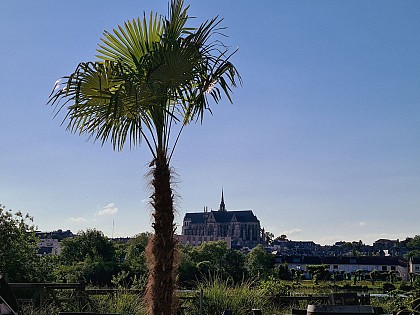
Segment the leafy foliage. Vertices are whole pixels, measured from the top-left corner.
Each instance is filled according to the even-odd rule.
[[[144,232],[137,235],[126,244],[123,249],[124,253],[123,254],[122,272],[118,275],[120,279],[116,283],[124,287],[131,286],[137,289],[144,289],[146,282],[148,273],[146,261],[146,252],[145,252],[147,244],[152,234],[148,232]]]
[[[117,273],[119,269],[118,262],[116,256],[115,247],[113,243],[99,231],[94,229],[89,229],[85,231],[81,231],[73,238],[67,238],[61,242],[62,249],[61,258],[63,265],[59,268],[57,277],[69,281],[84,281],[95,284],[111,284],[112,275]]]
[[[179,276],[181,285],[190,286],[198,280],[206,279],[214,275],[216,275],[222,279],[228,279],[236,283],[242,281],[246,275],[245,264],[245,255],[241,252],[237,250],[227,248],[226,242],[222,241],[212,242],[204,243],[199,246],[195,247],[186,246],[181,249],[181,261],[179,271],[180,275]]]
[[[73,238],[67,238],[61,242],[62,250],[61,256],[64,262],[69,264],[87,259],[94,261],[100,260],[109,261],[115,259],[115,250],[114,245],[102,232],[95,229],[88,229],[85,231],[79,231],[77,235]]]
[[[328,269],[329,271],[329,265],[321,264],[323,265],[310,265],[306,266],[307,271],[311,274],[314,280],[315,284],[318,284],[318,282],[321,278],[321,280],[326,280],[326,279],[329,275]]]
[[[274,299],[279,296],[285,296],[289,294],[290,288],[282,282],[278,280],[273,277],[270,277],[266,280],[262,280],[258,288],[263,297],[264,296],[271,298],[269,299]]]
[[[250,276],[259,278],[264,279],[270,275],[272,270],[274,266],[274,257],[271,253],[267,253],[264,248],[261,244],[252,249],[247,255],[246,262],[246,267],[250,275]]]
[[[176,123],[187,124],[198,119],[202,121],[204,112],[209,109],[208,95],[217,103],[223,94],[231,101],[231,86],[235,87],[241,79],[230,59],[227,48],[219,41],[211,39],[220,32],[220,19],[216,18],[206,21],[196,28],[189,28],[185,26],[189,18],[187,13],[188,7],[184,8],[182,0],[171,2],[169,16],[165,18],[157,14],[128,21],[111,32],[105,32],[97,50],[99,61],[80,63],[72,74],[63,78],[66,83],[62,86],[57,84],[50,96],[49,103],[55,106],[58,112],[66,108],[68,112],[64,119],[68,119],[67,129],[73,132],[86,135],[102,142],[111,141],[115,149],[121,150],[126,142],[136,146],[142,139],[146,140],[155,159],[159,150],[168,155],[170,131]]]
[[[152,235],[147,232],[143,233],[137,235],[132,239],[128,242],[126,249],[126,254],[124,262],[124,265],[128,267],[134,274],[142,274],[147,272],[145,252],[147,244]]]
[[[416,235],[408,241],[407,246],[410,250],[406,255],[405,253],[405,258],[408,259],[416,258],[420,257],[420,235]]]
[[[273,270],[273,276],[278,279],[285,280],[291,280],[292,276],[289,270],[288,264],[287,263],[283,263],[283,264],[276,265]]]
[[[414,249],[420,250],[420,235],[416,235],[407,243],[407,247],[411,249],[416,250]]]
[[[37,241],[35,234],[35,227],[33,224],[33,218],[27,214],[25,215],[19,211],[13,214],[11,210],[7,210],[0,204],[0,272],[6,275],[9,282],[25,282],[44,281],[44,268],[47,268],[45,261],[36,255],[37,253],[36,247]]]

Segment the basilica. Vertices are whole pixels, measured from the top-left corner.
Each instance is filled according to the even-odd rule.
[[[238,248],[245,247],[252,248],[261,243],[262,243],[262,234],[260,222],[254,214],[252,210],[227,210],[224,202],[223,189],[220,206],[217,211],[209,211],[205,207],[203,212],[186,213],[183,221],[182,232],[180,239],[181,243],[194,246],[199,245],[204,242],[220,240],[226,241],[229,247]]]

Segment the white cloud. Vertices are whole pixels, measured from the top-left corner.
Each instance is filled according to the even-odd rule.
[[[355,228],[353,227],[362,226],[366,226],[368,223],[365,221],[355,222],[351,222],[347,221],[346,223],[345,221],[345,225],[349,226]]]
[[[282,234],[285,234],[287,236],[295,235],[301,233],[302,231],[302,229],[291,229],[293,230],[286,231]]]
[[[81,217],[76,217],[78,218],[71,217],[69,220],[72,222],[79,223],[84,223],[88,221],[86,219]]]
[[[106,216],[115,215],[119,210],[115,205],[114,203],[109,203],[101,210],[99,210],[96,214],[96,215],[101,216]]]

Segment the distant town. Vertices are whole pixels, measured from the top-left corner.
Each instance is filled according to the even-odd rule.
[[[354,241],[341,241],[331,245],[321,245],[311,241],[296,241],[288,239],[287,235],[276,236],[260,227],[260,222],[252,210],[227,210],[225,205],[223,191],[222,192],[220,207],[216,211],[205,208],[200,212],[187,212],[183,218],[182,235],[177,235],[179,243],[184,246],[199,246],[205,243],[217,241],[226,242],[228,248],[236,249],[246,253],[258,246],[263,246],[266,252],[271,253],[275,258],[276,264],[287,264],[289,270],[301,270],[304,277],[311,278],[306,266],[315,265],[326,265],[331,273],[340,275],[344,277],[344,273],[353,274],[360,272],[366,274],[376,271],[393,275],[398,278],[408,281],[411,275],[420,273],[420,258],[416,255],[409,256],[412,251],[410,244],[413,238],[408,237],[404,240],[377,239],[372,245],[365,245],[362,240]],[[39,239],[38,254],[43,255],[51,255],[60,254],[60,243],[63,239],[76,236],[69,230],[59,230],[50,232],[37,232],[36,234]],[[111,238],[116,243],[127,243],[131,238]]]
[[[288,256],[315,256],[324,257],[328,256],[339,257],[363,256],[402,257],[410,252],[410,248],[406,245],[413,239],[409,236],[404,240],[379,239],[371,245],[364,244],[361,240],[357,241],[339,241],[332,245],[321,245],[311,241],[296,241],[288,239],[286,235],[282,235],[273,239],[266,239],[260,243],[268,251],[274,252],[279,255]],[[36,232],[36,236],[40,239],[38,246],[38,253],[43,255],[56,254],[60,254],[60,241],[66,238],[76,236],[73,232],[69,230],[64,231],[60,229],[52,232]],[[208,237],[204,242],[205,236],[197,238],[197,243],[184,243],[184,245],[197,246],[205,242],[223,240],[228,243],[228,247],[232,248],[231,237]],[[117,243],[126,243],[132,238],[128,237],[110,238]],[[246,252],[250,250],[250,247],[236,248]],[[187,239],[184,235],[178,235],[180,240]]]

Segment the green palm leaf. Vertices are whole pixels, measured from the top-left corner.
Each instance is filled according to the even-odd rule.
[[[151,12],[148,23],[145,14],[142,21],[140,18],[125,22],[124,27],[120,26],[111,33],[107,32],[103,33],[105,38],[101,38],[102,43],[97,50],[100,55],[96,55],[99,59],[106,60],[120,61],[122,63],[134,67],[134,61],[139,59],[150,52],[153,43],[159,42],[163,33],[163,24],[158,15]]]
[[[147,20],[145,16],[127,22],[110,32],[105,32],[98,49],[98,57],[100,61],[79,64],[74,73],[64,79],[66,83],[65,87],[54,91],[50,96],[49,103],[56,105],[57,112],[67,108],[66,121],[68,121],[67,128],[74,133],[84,134],[104,144],[108,139],[116,149],[121,150],[128,139],[130,146],[139,144],[141,140],[145,139],[154,156],[159,149],[168,152],[170,130],[178,121],[184,125],[196,120],[202,121],[206,110],[210,110],[208,96],[218,104],[224,94],[231,103],[231,86],[235,87],[242,80],[230,60],[232,54],[227,56],[227,48],[217,41],[211,41],[212,36],[219,34],[222,29],[220,25],[222,20],[217,17],[203,23],[197,29],[185,27],[188,19],[187,8],[183,8],[183,0],[171,2],[169,18],[165,19],[151,12]],[[149,138],[144,138],[145,132],[144,128],[148,130]]]

